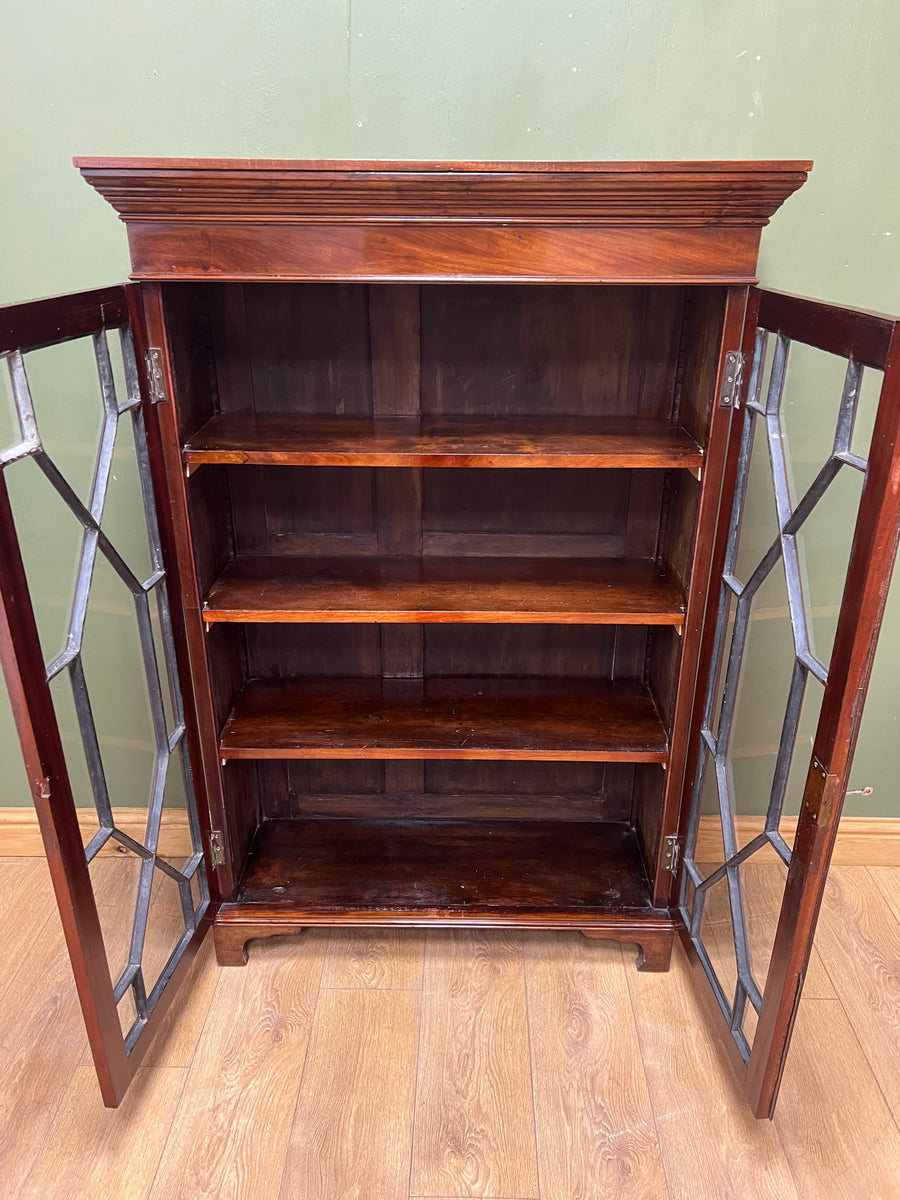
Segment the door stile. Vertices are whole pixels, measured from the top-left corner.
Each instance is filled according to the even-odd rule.
[[[894,323],[884,360],[870,352],[871,364],[885,369],[881,393],[825,690],[772,957],[746,1082],[749,1099],[757,1117],[772,1116],[807,967],[846,790],[900,535],[900,323]]]
[[[215,904],[232,898],[236,884],[219,754],[219,734],[206,655],[206,632],[202,617],[202,601],[196,577],[183,462],[175,401],[175,383],[167,336],[161,284],[142,282],[129,288],[136,323],[135,335],[141,371],[146,371],[146,354],[150,345],[160,352],[156,363],[165,400],[148,406],[148,440],[159,493],[168,499],[161,523],[174,566],[180,595],[178,613],[176,646],[180,651],[179,668],[186,692],[191,697],[189,731],[202,768],[203,785],[212,826],[222,834],[222,851],[217,868],[209,872]],[[210,826],[205,826],[204,835],[208,842]]]
[[[0,476],[0,657],[62,923],[83,1016],[105,1105],[118,1105],[133,1074],[121,1036],[107,957],[56,715],[52,700],[4,473]]]
[[[682,834],[678,827],[685,778],[691,779],[690,752],[693,743],[693,697],[705,686],[697,672],[703,670],[705,646],[703,633],[708,617],[709,580],[716,578],[717,525],[721,503],[729,504],[729,479],[733,480],[739,436],[735,436],[735,428],[741,424],[742,408],[722,407],[718,401],[726,376],[728,352],[741,345],[748,300],[748,289],[741,287],[728,288],[720,339],[713,400],[703,467],[703,478],[691,572],[690,590],[687,597],[683,631],[682,660],[670,739],[671,747],[687,747],[679,762],[673,753],[668,764],[658,857],[654,873],[654,906],[666,908],[673,902],[676,877],[667,870],[662,860],[666,837]]]

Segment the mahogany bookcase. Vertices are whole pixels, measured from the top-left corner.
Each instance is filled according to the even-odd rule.
[[[11,502],[0,472],[2,656],[105,1100],[117,1104],[200,940],[211,925],[220,962],[244,964],[249,940],[322,924],[563,927],[639,945],[639,969],[666,970],[676,928],[757,1115],[771,1115],[812,939],[898,536],[898,330],[893,320],[754,288],[761,227],[805,178],[809,162],[469,163],[78,159],[75,165],[126,222],[133,270],[131,285],[3,309],[0,352],[7,356],[22,438],[2,451],[3,468],[30,456],[81,523],[84,539],[67,650],[50,663],[41,649]],[[79,651],[96,556],[103,555],[133,594],[159,744],[143,841],[120,830]],[[795,657],[763,831],[740,845],[730,761],[731,726],[756,593],[776,566],[786,577]],[[90,503],[80,500],[46,451],[28,385],[28,355],[39,346],[92,337],[106,419]],[[812,651],[799,540],[804,522],[842,470],[865,476],[831,661]],[[793,341],[848,360],[831,453],[803,495],[793,495],[780,434],[787,359]],[[155,570],[138,579],[103,530],[106,478],[121,423],[132,425]],[[138,857],[140,873],[130,951],[120,972],[104,947],[89,867],[108,843]],[[750,462],[760,446],[771,471],[778,534],[743,578],[737,558]],[[765,956],[753,947],[741,871],[760,852],[777,855],[787,875],[780,917]],[[99,826],[84,845],[51,684],[70,675]],[[781,821],[806,684],[825,689],[795,841]],[[157,871],[178,888],[179,924],[163,969],[150,978],[143,957]],[[187,800],[188,850],[177,862],[159,848],[166,774],[180,763]],[[724,897],[737,972],[730,982],[718,970],[707,921],[715,888]],[[854,425],[863,368],[884,373],[871,445],[856,447]],[[712,794],[723,846],[717,864],[697,858],[698,830]],[[109,365],[111,336],[118,334],[125,383],[117,385]]]

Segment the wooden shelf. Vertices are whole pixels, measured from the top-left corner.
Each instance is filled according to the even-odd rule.
[[[207,463],[275,465],[450,467],[699,468],[704,460],[702,448],[684,429],[663,420],[632,418],[556,417],[344,417],[295,415],[245,416],[229,414],[213,417],[187,442],[182,454],[189,467]]]
[[[220,744],[222,759],[338,758],[343,759],[480,759],[665,762],[669,756],[666,735],[648,692],[640,684],[523,678],[392,680],[363,678],[334,680],[304,679],[250,681],[240,694],[222,732]]]
[[[647,560],[398,557],[308,558],[262,556],[239,558],[231,562],[212,587],[203,608],[205,622],[391,622],[457,622],[682,625],[684,617],[684,596],[677,586],[661,578],[654,562]]]
[[[650,892],[634,829],[625,823],[529,821],[317,820],[276,819],[263,822],[256,834],[238,892],[238,903],[270,901],[312,912],[360,912],[368,909],[384,914],[444,913],[493,914],[508,912],[539,914],[577,913],[583,923],[585,916],[630,912],[651,915]]]

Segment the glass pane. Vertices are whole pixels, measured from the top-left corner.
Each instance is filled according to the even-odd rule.
[[[700,928],[700,938],[724,994],[725,999],[730,1008],[733,1003],[737,979],[737,972],[734,935],[727,882],[724,878],[707,888]]]
[[[758,1024],[758,1017],[755,1010],[749,1000],[745,1005],[741,1023],[741,1030],[749,1046],[752,1048]]]
[[[812,676],[808,681],[801,711],[795,750],[789,772],[779,831],[789,847],[793,846],[795,832],[806,783],[812,749],[825,690]]]
[[[104,417],[104,411],[92,338],[81,338],[30,352],[24,358],[38,427],[43,447],[82,502],[88,506]]]
[[[124,994],[118,1004],[118,1011],[120,1027],[123,1038],[126,1037],[137,1019],[137,1015],[132,988],[130,986]]]
[[[146,990],[149,996],[185,931],[185,925],[179,887],[177,882],[164,873],[161,869],[155,868],[153,878],[142,962],[142,967]]]
[[[738,871],[745,916],[745,926],[750,966],[755,983],[762,991],[766,981],[787,875],[787,868],[770,845],[766,844],[738,867]]]
[[[14,396],[9,368],[9,358],[5,361],[0,361],[0,452],[7,451],[20,444],[22,440],[21,430],[16,402]]]
[[[72,605],[83,538],[83,527],[32,458],[27,458],[8,466],[4,472],[45,663],[49,663],[61,654],[67,643]]]
[[[884,377],[883,372],[870,368],[864,368],[862,375],[856,421],[851,442],[851,451],[861,457],[866,458],[869,453],[872,433]]]
[[[753,599],[739,682],[730,749],[736,794],[736,811],[742,815],[766,813],[794,666],[794,650],[783,563],[779,560]]]
[[[110,364],[112,368],[114,382],[117,401],[119,408],[128,402],[129,397],[123,357],[122,339],[125,329],[107,333],[107,342]]]
[[[847,368],[847,360],[795,341],[790,348],[781,412],[781,423],[792,506],[796,505],[832,452]]]
[[[125,415],[119,420],[101,527],[130,568],[141,582],[145,581],[153,571],[133,434],[132,417]]]
[[[95,805],[75,708],[69,672],[63,671],[50,682],[50,690],[60,734],[75,805],[78,809],[83,841],[85,846],[97,831],[100,824]]]
[[[193,852],[191,832],[188,821],[186,797],[179,750],[177,748],[168,763],[163,801],[163,809],[158,850],[158,854],[177,870],[183,872]]]
[[[715,684],[715,694],[714,705],[709,718],[710,722],[709,727],[713,735],[717,737],[727,674],[729,656],[732,643],[737,605],[737,599],[731,590],[726,588],[726,597],[727,611],[721,646],[721,659],[717,678],[711,681]]]
[[[148,806],[156,753],[154,730],[132,595],[103,556],[98,554],[88,605],[82,652],[83,666],[104,763],[112,806],[144,807]]]
[[[864,481],[863,472],[843,465],[798,531],[797,541],[811,648],[818,659],[827,668],[830,660]]]
[[[734,574],[742,583],[746,583],[755,568],[778,536],[780,531],[776,508],[765,421],[761,416],[755,416],[755,421],[740,538]]]
[[[192,903],[195,915],[197,915],[201,904],[205,902],[205,896],[201,887],[201,883],[200,872],[203,870],[201,865],[192,875],[190,879],[190,887]]]
[[[99,916],[111,977],[113,984],[118,980],[128,963],[140,875],[141,861],[138,856],[111,840],[103,851],[91,862],[89,869]]]

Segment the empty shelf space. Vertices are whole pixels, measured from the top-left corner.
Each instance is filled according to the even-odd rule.
[[[205,463],[391,467],[540,467],[699,468],[703,460],[703,450],[687,431],[667,421],[646,418],[554,417],[455,417],[385,418],[310,416],[296,414],[249,416],[229,414],[213,417],[187,443],[182,454],[188,467]]]
[[[595,916],[621,913],[652,914],[649,888],[634,829],[626,823],[522,821],[469,822],[454,821],[328,820],[272,819],[258,828],[237,896],[238,903],[265,902],[289,904],[305,911],[425,913],[478,912],[573,913]]]
[[[647,690],[637,683],[515,678],[452,678],[416,680],[348,679],[253,680],[244,687],[223,729],[220,743],[222,759],[338,758],[343,759],[483,759],[664,762],[669,758],[666,734]]]
[[[211,588],[202,612],[206,622],[466,622],[682,625],[684,617],[683,593],[677,586],[663,579],[652,560],[397,557],[307,558],[270,556],[239,558],[231,562]]]

